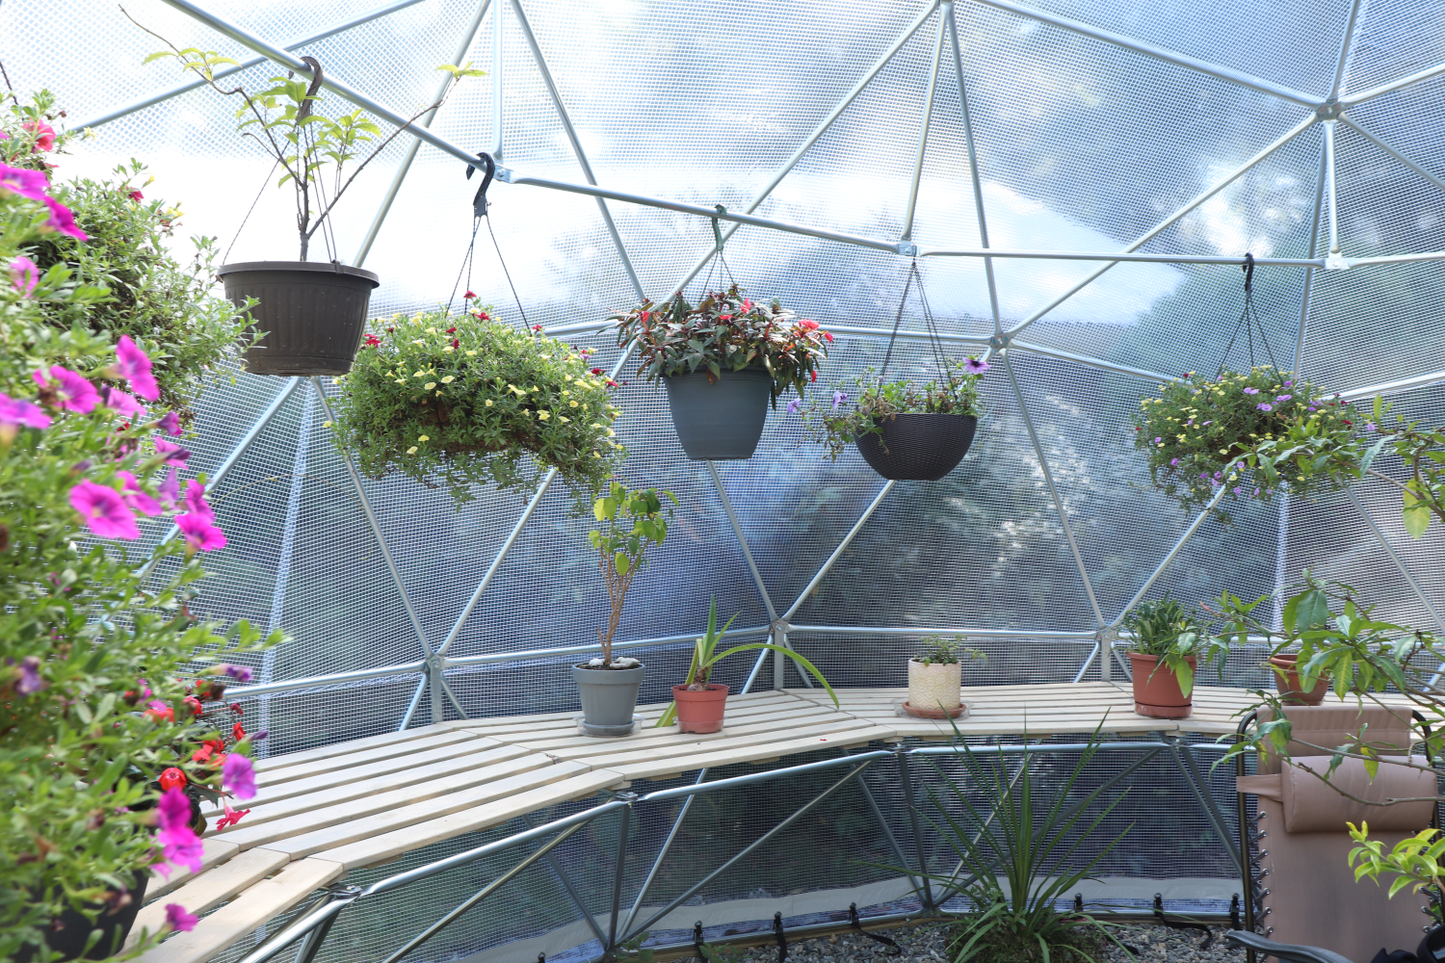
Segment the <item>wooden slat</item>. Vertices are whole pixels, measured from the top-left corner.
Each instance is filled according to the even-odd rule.
[[[433,725],[335,743],[308,750],[282,754],[256,762],[257,772],[276,770],[294,765],[310,763],[318,760],[390,746],[447,731],[451,727],[446,725]]]
[[[417,753],[437,747],[478,741],[476,734],[462,730],[441,730],[419,738],[353,753],[338,753],[328,757],[315,759],[300,765],[291,765],[278,769],[269,769],[258,773],[256,781],[259,790],[263,791],[294,780],[397,758],[408,758]]]
[[[760,732],[776,733],[798,726],[841,720],[837,712],[819,707],[798,706],[762,714],[735,718],[730,712],[725,719],[724,728],[717,733],[705,734],[680,733],[676,724],[661,729],[646,727],[629,736],[608,741],[611,745],[599,745],[598,739],[575,733],[565,737],[517,738],[517,744],[563,758],[576,758],[612,748],[628,751],[658,745],[727,739]]]
[[[185,868],[171,867],[168,876],[152,868],[150,881],[147,888],[147,899],[152,899],[172,891],[192,880],[198,875]],[[215,866],[228,860],[239,852],[239,847],[227,841],[212,838],[202,840],[202,873]]]
[[[600,790],[618,784],[622,779],[617,773],[601,770],[579,774],[542,788],[510,795],[481,806],[474,806],[452,814],[363,839],[320,853],[320,858],[342,864],[347,870],[381,864],[409,852],[464,834],[503,824],[516,817],[550,807],[566,800],[588,797]]]
[[[238,855],[223,864],[203,873],[177,889],[166,898],[151,901],[139,912],[126,943],[128,949],[140,941],[144,929],[155,933],[166,921],[165,904],[177,903],[193,914],[201,915],[291,862],[288,854],[262,849],[254,849]]]
[[[570,777],[585,773],[588,767],[575,763],[562,762],[510,776],[458,792],[441,795],[416,804],[396,808],[360,819],[329,826],[287,838],[267,841],[267,848],[288,852],[295,858],[341,847],[372,837],[392,834],[407,827],[432,821],[439,817],[476,810],[497,799],[519,793],[535,799],[546,799],[550,784],[564,782]],[[550,806],[553,802],[543,802],[539,808]],[[348,861],[348,868],[355,864]]]
[[[328,805],[318,802],[317,808],[254,825],[243,824],[225,833],[225,839],[245,849],[266,844],[299,856],[316,850],[281,842],[303,836],[312,837],[330,827],[347,824],[346,833],[363,835],[388,822],[397,825],[410,816],[415,821],[489,799],[514,787],[528,788],[561,779],[578,769],[569,765],[559,772],[549,758],[536,754],[528,754],[452,775],[417,780],[385,792],[373,793]]]
[[[176,934],[141,957],[144,963],[202,963],[252,932],[258,927],[302,902],[316,890],[339,878],[346,870],[341,864],[313,858],[291,863],[276,876],[257,882],[229,903],[202,920],[189,932]]]
[[[618,745],[610,752],[588,751],[588,747],[572,750],[560,750],[551,754],[598,767],[613,768],[642,760],[685,760],[696,754],[714,754],[720,751],[735,751],[761,758],[778,755],[772,746],[785,739],[820,738],[833,734],[871,727],[870,723],[833,714],[828,721],[790,727],[782,732],[771,726],[764,726],[761,730],[720,738],[716,735],[704,735],[673,733],[659,740],[638,746]],[[685,764],[680,770],[685,771],[696,767]]]
[[[883,741],[893,736],[893,730],[885,727],[862,724],[854,728],[833,732],[823,736],[809,736],[793,739],[785,739],[761,745],[727,748],[720,748],[715,751],[697,753],[683,757],[645,759],[608,767],[629,780],[661,777],[703,768],[750,762],[758,762],[783,756],[829,748],[834,749],[861,744],[876,740]],[[687,763],[679,769],[679,762]]]

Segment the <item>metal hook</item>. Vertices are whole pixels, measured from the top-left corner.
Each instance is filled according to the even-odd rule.
[[[717,217],[712,217],[711,222],[715,238],[715,253],[722,256],[724,244]],[[725,206],[718,204],[715,207],[719,214],[725,215],[727,212]]]
[[[1248,294],[1252,293],[1252,285],[1254,273],[1255,263],[1252,253],[1247,252],[1245,256],[1245,260],[1242,268],[1245,274],[1244,291]]]
[[[495,175],[496,166],[492,157],[487,153],[479,152],[477,156],[485,166],[485,176],[473,200],[474,214],[477,218],[486,217],[488,204],[486,198],[486,192]],[[468,165],[465,176],[469,179],[476,169],[476,165]]]

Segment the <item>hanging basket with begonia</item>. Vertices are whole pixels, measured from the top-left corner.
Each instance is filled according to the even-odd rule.
[[[592,493],[606,484],[624,453],[611,425],[619,412],[608,395],[615,383],[589,361],[590,352],[542,335],[540,326],[521,330],[495,318],[467,293],[467,312],[457,315],[438,310],[373,322],[350,374],[336,380],[340,389],[334,412],[337,441],[353,453],[361,470],[373,478],[397,471],[432,488],[444,483],[457,505],[476,497],[473,486],[485,483],[531,491],[547,468],[555,468],[586,508]]]

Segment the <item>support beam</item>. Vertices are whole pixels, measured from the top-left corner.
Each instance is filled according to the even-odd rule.
[[[1342,39],[1340,52],[1329,96],[1326,98],[1326,102],[1337,101],[1349,59],[1354,33],[1358,20],[1358,16],[1362,0],[1352,0],[1351,7]]]
[[[1445,371],[1437,371],[1389,382],[1379,383],[1351,389],[1340,393],[1341,400],[1354,401],[1372,397],[1377,394],[1388,395],[1445,382]]]
[[[1075,561],[1089,602],[1100,628],[1106,626],[1066,512],[1049,468],[1047,459],[1040,443],[1007,352],[1003,352],[1005,369],[1022,418],[1037,456],[1041,470],[1070,549]]]
[[[956,21],[956,11],[952,0],[947,0],[943,6],[941,15],[948,23],[951,51],[965,137],[965,145],[970,171],[970,179],[975,201],[980,243],[984,249],[989,249],[990,243],[982,191],[978,155],[971,120]],[[1002,323],[992,257],[985,257],[984,261],[986,280],[989,294],[995,334],[1002,333]]]
[[[1156,581],[1177,556],[1184,546],[1209,516],[1223,498],[1227,490],[1223,485],[1203,511],[1199,513],[1160,562],[1135,595],[1109,624],[1109,628],[1118,628],[1128,614],[1142,599]]]
[[[791,607],[783,614],[782,621],[786,622],[792,618],[826,576],[879,505],[896,484],[895,480],[888,480],[873,500],[863,512],[833,552],[798,597]]]
[[[1392,562],[1436,623],[1441,632],[1445,634],[1445,620],[1430,601],[1429,597],[1415,579],[1386,537],[1352,487],[1347,493],[1362,518],[1367,524]]]
[[[720,475],[712,461],[708,461],[707,466],[720,500],[726,512],[768,616],[770,623],[777,621],[777,613],[756,564],[738,519],[721,480]]]
[[[1306,268],[1301,300],[1300,317],[1293,360],[1292,370],[1297,377],[1302,373],[1303,353],[1307,329],[1309,309],[1315,270]],[[1317,254],[1319,230],[1323,209],[1324,186],[1327,168],[1326,158],[1322,147],[1310,232],[1309,253],[1312,258]]]
[[[1426,169],[1378,137],[1345,114],[1340,113],[1339,120],[1400,163],[1412,170],[1441,190],[1445,192],[1445,180]],[[1361,259],[1360,263],[1384,263],[1376,259]],[[1421,259],[1430,259],[1427,254]]]
[[[1121,365],[1096,358],[1042,345],[1019,341],[1010,341],[1009,345],[1010,349],[1072,362],[1138,378],[1157,383],[1183,380],[1177,376]]]
[[[929,130],[936,96],[946,23],[946,17],[940,12],[936,28],[934,51],[925,102],[921,117],[915,159],[900,240],[911,241],[921,179],[926,153]]]
[[[969,627],[946,627],[922,626],[888,627],[807,625],[789,625],[789,633],[797,635],[836,635],[846,637],[901,637],[912,638],[933,635],[957,635],[972,637],[1088,640],[1095,638],[1096,630],[1076,631],[1002,629],[992,629]]]
[[[1445,73],[1445,63],[1441,63],[1388,83],[1340,98],[1339,102],[1342,107],[1354,106],[1390,93],[1431,79]]]
[[[1193,264],[1238,267],[1244,262],[1242,256],[1154,254],[1132,253],[1133,247],[1124,252],[1080,251],[1063,251],[1055,250],[991,248],[985,247],[976,248],[926,248],[918,251],[918,257],[962,257],[992,259],[996,258],[1029,260],[1074,261],[1105,261],[1111,264],[1124,263]],[[1323,259],[1256,257],[1256,266],[1297,267],[1324,267]],[[1172,220],[1133,246],[1137,246],[1174,221]],[[1204,201],[1197,199],[1190,203],[1195,206]],[[1179,217],[1185,214],[1186,210],[1177,213]]]
[[[1332,266],[1330,262],[1341,257],[1341,245],[1339,233],[1336,167],[1335,134],[1336,120],[1330,119],[1322,122],[1324,133],[1326,176],[1326,197],[1328,205],[1328,217],[1330,241],[1328,266]]]

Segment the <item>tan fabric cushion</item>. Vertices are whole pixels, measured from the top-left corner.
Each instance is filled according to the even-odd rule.
[[[1386,763],[1380,765],[1372,781],[1362,759],[1345,758],[1333,774],[1329,772],[1331,756],[1297,756],[1280,776],[1285,829],[1290,833],[1347,832],[1346,822],[1358,825],[1367,820],[1372,831],[1397,831],[1418,832],[1428,826],[1435,809],[1432,801],[1404,802],[1388,805],[1367,805],[1349,797],[1382,803],[1386,800],[1435,796],[1437,780],[1433,771],[1412,769]],[[1420,766],[1429,766],[1424,756],[1412,756],[1409,761]],[[1327,785],[1319,776],[1329,776]]]
[[[1292,740],[1289,752],[1290,758],[1320,754],[1321,750],[1304,744],[1309,743],[1331,749],[1351,742],[1357,737],[1362,725],[1366,725],[1365,740],[1371,744],[1392,745],[1398,747],[1394,754],[1404,754],[1411,743],[1410,710],[1348,704],[1319,706],[1284,706],[1284,713],[1292,725]],[[1268,752],[1259,769],[1262,773],[1282,771],[1277,753]],[[1267,708],[1260,712],[1260,722],[1268,721],[1272,716]]]

